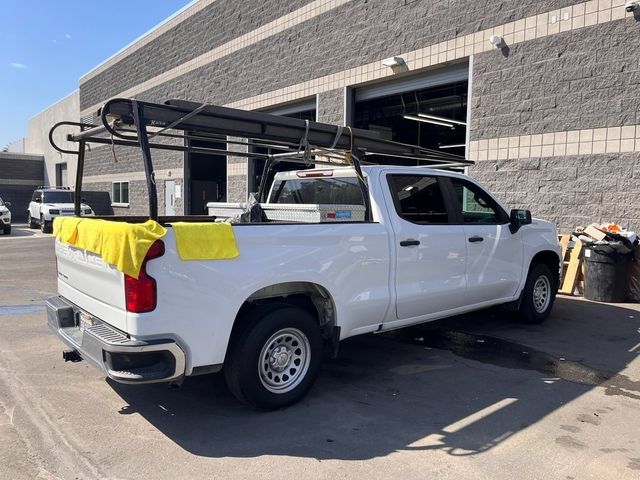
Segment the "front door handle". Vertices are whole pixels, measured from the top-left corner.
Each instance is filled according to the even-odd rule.
[[[472,243],[481,242],[485,239],[484,238],[480,236],[471,236],[473,237],[469,237],[468,241]]]
[[[400,242],[400,246],[405,247],[412,246],[416,246],[420,245],[420,240],[408,239]]]

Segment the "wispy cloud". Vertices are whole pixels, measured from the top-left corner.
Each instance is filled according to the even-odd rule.
[[[65,38],[70,39],[71,37],[71,35],[70,34],[66,34],[65,37]]]
[[[19,69],[26,69],[28,68],[27,65],[20,63],[11,62],[10,65],[11,66],[14,68]]]

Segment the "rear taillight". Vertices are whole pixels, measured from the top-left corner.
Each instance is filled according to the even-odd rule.
[[[152,311],[156,308],[157,300],[157,292],[156,281],[146,273],[146,265],[148,261],[162,256],[165,252],[164,243],[158,239],[152,245],[148,251],[143,262],[138,279],[125,274],[124,282],[125,290],[126,307],[127,311],[135,313],[143,313]]]

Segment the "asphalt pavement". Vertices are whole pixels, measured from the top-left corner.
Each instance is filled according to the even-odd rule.
[[[235,401],[220,374],[187,379],[181,389],[171,391],[164,385],[128,386],[112,382],[85,363],[64,363],[60,354],[64,347],[47,328],[43,300],[57,291],[52,236],[15,226],[10,236],[0,236],[0,480],[8,479],[308,479],[577,479],[640,479],[640,304],[606,305],[560,296],[549,321],[539,326],[520,325],[507,313],[486,311],[391,334],[362,336],[344,341],[339,359],[326,361],[314,389],[300,404],[275,412],[257,412]]]

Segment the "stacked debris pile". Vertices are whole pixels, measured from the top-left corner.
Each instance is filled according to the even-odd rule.
[[[586,299],[605,302],[622,302],[629,300],[640,301],[640,277],[634,253],[638,250],[638,237],[636,233],[624,229],[616,224],[592,224],[585,228],[578,228],[575,234],[584,246],[585,276],[585,287],[584,294]]]

